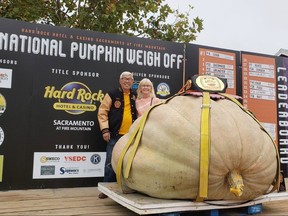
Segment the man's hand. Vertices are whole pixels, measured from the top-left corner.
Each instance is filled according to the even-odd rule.
[[[110,132],[108,131],[104,133],[103,132],[103,136],[102,134],[104,140],[107,142],[109,142],[110,138]]]

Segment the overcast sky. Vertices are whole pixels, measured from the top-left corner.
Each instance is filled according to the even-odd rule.
[[[188,4],[192,5],[194,8],[190,13],[190,17],[194,18],[197,16],[204,20],[204,29],[192,43],[197,44],[227,49],[260,53],[271,55],[275,55],[280,49],[288,49],[288,0],[165,0],[173,9],[178,9],[182,12],[188,11]]]

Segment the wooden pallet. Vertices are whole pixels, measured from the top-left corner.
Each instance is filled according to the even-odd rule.
[[[263,195],[253,200],[245,202],[233,201],[214,201],[196,202],[184,200],[169,200],[154,198],[139,193],[123,194],[122,192],[116,183],[98,183],[98,190],[105,194],[118,203],[123,206],[140,215],[155,214],[159,214],[175,212],[203,211],[219,209],[240,208],[254,206],[259,210],[260,204],[267,202],[273,201],[288,200],[288,192],[272,193],[265,195]],[[251,214],[260,212],[250,212]]]

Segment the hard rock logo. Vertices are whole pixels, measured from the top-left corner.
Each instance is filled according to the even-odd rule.
[[[65,85],[58,91],[55,86],[46,86],[45,89],[44,98],[56,99],[59,100],[52,105],[55,110],[62,110],[68,113],[76,115],[81,114],[87,111],[95,111],[97,107],[95,104],[98,100],[100,102],[104,99],[104,94],[101,89],[98,92],[92,93],[90,89],[85,84],[78,82],[70,82]]]

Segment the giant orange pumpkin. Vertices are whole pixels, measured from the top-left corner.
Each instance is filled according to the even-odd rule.
[[[202,97],[191,95],[178,95],[160,105],[154,107],[149,111],[142,131],[140,139],[128,176],[122,177],[127,170],[127,161],[133,148],[133,142],[127,149],[127,143],[141,122],[141,118],[137,119],[131,127],[129,133],[123,136],[115,145],[112,157],[112,165],[115,172],[119,171],[119,157],[123,156],[120,166],[120,182],[124,190],[128,188],[157,198],[170,199],[196,199],[199,192],[199,181],[201,177],[199,173],[199,167],[201,163],[200,157],[201,115]],[[279,172],[277,148],[269,135],[253,117],[234,102],[226,98],[211,99],[210,118],[210,138],[208,180],[208,189],[207,200],[246,200],[255,198],[266,193],[273,187],[277,186]],[[233,193],[231,182],[233,178],[240,182],[241,193]]]

